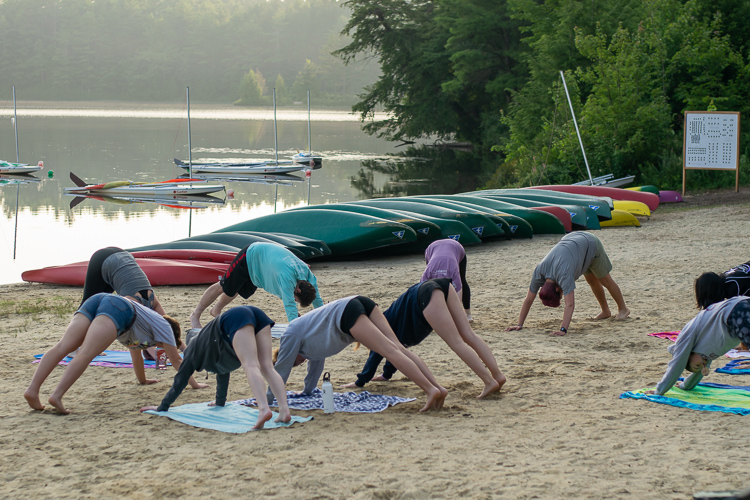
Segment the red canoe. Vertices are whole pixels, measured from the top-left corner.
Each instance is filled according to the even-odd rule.
[[[532,186],[531,188],[569,193],[612,198],[614,200],[638,201],[644,203],[653,211],[658,207],[660,201],[658,195],[644,191],[634,191],[625,189],[601,186],[571,185],[547,185],[545,186]]]
[[[199,261],[194,263],[199,264],[202,262],[213,262],[227,264],[231,263],[236,256],[236,252],[223,251],[217,250],[193,249],[152,249],[154,250],[132,251],[132,255],[137,258],[160,259]]]
[[[212,284],[217,282],[227,269],[229,263],[219,262],[154,258],[135,258],[139,265],[143,270],[153,286],[178,285]],[[55,266],[22,272],[23,281],[78,286],[83,286],[88,265],[88,261],[59,266]]]
[[[559,219],[563,225],[566,233],[571,232],[572,230],[572,220],[569,212],[561,207],[549,206],[544,206],[540,207],[531,207],[531,208],[549,213],[553,215]]]

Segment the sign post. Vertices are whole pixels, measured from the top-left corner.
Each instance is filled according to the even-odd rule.
[[[700,111],[686,111],[683,150],[683,180],[682,195],[685,196],[686,182],[686,170],[691,169],[718,170],[736,170],[736,182],[735,191],[739,192],[740,112]]]

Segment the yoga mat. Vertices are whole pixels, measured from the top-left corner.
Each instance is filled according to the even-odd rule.
[[[738,367],[738,365],[743,362],[747,362],[749,360],[733,360],[728,363],[724,366],[715,370],[716,372],[721,373],[737,375],[744,374],[750,374],[750,363],[747,368]]]
[[[701,411],[708,411],[730,413],[741,415],[750,415],[750,391],[735,386],[717,387],[713,384],[700,384],[690,391],[686,391],[674,387],[662,396],[645,394],[646,391],[654,388],[647,388],[636,391],[629,391],[620,395],[621,399],[631,398],[636,399],[644,399],[652,402]]]
[[[680,332],[678,330],[673,332],[665,332],[649,333],[648,336],[653,336],[658,338],[667,339],[673,342],[675,342]],[[750,358],[750,351],[744,350],[732,349],[726,353],[726,357],[733,358]]]
[[[196,427],[210,429],[228,433],[245,433],[253,430],[252,428],[257,422],[258,410],[235,404],[230,404],[223,407],[217,406],[208,406],[208,403],[195,403],[173,407],[164,412],[149,410],[144,413],[160,416],[165,416],[173,420]],[[297,422],[309,422],[314,417],[302,417],[292,416],[292,420],[288,423],[277,423],[273,421],[279,414],[275,413],[272,419],[265,423],[263,430],[284,427],[288,427]]]
[[[121,351],[107,350],[103,352],[107,355],[105,356],[96,356],[88,366],[98,366],[118,368],[132,368],[132,359],[129,351]],[[144,368],[156,368],[156,365],[154,361],[144,360]],[[72,361],[73,357],[65,357],[58,365],[67,365]],[[31,363],[38,363],[43,356],[43,354],[34,355],[35,360]],[[171,366],[171,362],[167,361],[168,365]]]
[[[647,335],[652,336],[659,338],[670,340],[670,341],[675,342],[679,333],[681,333],[678,331],[674,331],[670,332],[662,332],[650,333]]]
[[[375,413],[384,411],[390,406],[416,400],[416,398],[405,398],[372,394],[367,391],[363,391],[359,393],[352,392],[342,393],[334,393],[334,403],[335,411],[340,412]],[[316,387],[310,395],[303,395],[288,391],[287,396],[288,405],[291,409],[302,410],[323,410],[322,391]],[[255,397],[232,402],[239,405],[248,406],[256,406]],[[270,406],[278,406],[275,398]]]

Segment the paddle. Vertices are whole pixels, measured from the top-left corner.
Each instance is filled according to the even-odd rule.
[[[76,206],[82,202],[87,198],[85,197],[76,196],[70,203],[70,209],[72,209]]]
[[[81,179],[76,175],[72,172],[70,172],[70,179],[79,187],[83,187],[87,185],[87,183]]]

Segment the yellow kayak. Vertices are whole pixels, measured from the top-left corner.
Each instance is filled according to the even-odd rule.
[[[627,211],[616,209],[611,210],[612,220],[600,221],[600,225],[602,228],[609,227],[620,227],[633,226],[640,227],[640,221],[631,213]]]
[[[651,211],[648,206],[644,203],[636,201],[618,200],[613,200],[613,208],[617,210],[625,211],[637,216],[645,216],[650,217]]]

